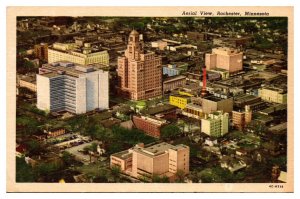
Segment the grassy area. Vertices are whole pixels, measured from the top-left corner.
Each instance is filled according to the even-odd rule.
[[[97,121],[101,121],[106,119],[110,119],[108,118],[112,117],[112,113],[110,112],[104,111],[106,112],[103,112],[97,113],[91,116],[92,117]]]
[[[92,164],[86,165],[84,165],[80,167],[77,167],[76,170],[80,172],[91,176],[95,176],[95,177],[100,175],[103,172],[107,172],[108,174],[108,169],[106,167],[103,162],[97,162]]]

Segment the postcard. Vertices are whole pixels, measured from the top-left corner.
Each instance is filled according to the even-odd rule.
[[[294,187],[294,78],[294,50],[293,7],[7,7],[7,192],[294,192]]]

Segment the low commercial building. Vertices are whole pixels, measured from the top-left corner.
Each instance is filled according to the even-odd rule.
[[[241,111],[232,111],[232,118],[233,126],[235,127],[241,131],[245,126],[246,125],[252,121],[252,112],[249,106],[245,106],[245,110]]]
[[[82,65],[98,64],[102,64],[108,66],[109,64],[109,55],[107,51],[94,48],[91,45],[91,43],[85,43],[83,47],[78,45],[75,43],[54,43],[52,46],[48,47],[48,63],[51,63],[61,61],[67,61],[75,63]]]
[[[66,131],[65,128],[53,128],[55,129],[51,129],[47,131],[46,130],[47,136],[47,137],[52,138],[50,137],[55,137],[65,134]]]
[[[189,105],[188,103],[184,109],[183,108],[182,114],[188,117],[194,118],[197,119],[201,119],[205,117],[205,113],[203,111],[202,106],[199,105],[194,103],[189,103]]]
[[[174,106],[169,104],[166,104],[157,106],[153,107],[150,107],[141,111],[142,114],[154,116],[160,118],[167,119],[165,120],[172,119],[176,119],[177,117],[177,107]]]
[[[146,147],[145,148],[143,144],[139,144],[132,148],[118,153],[112,154],[110,158],[110,163],[111,167],[115,166],[119,166],[122,172],[132,176],[136,178],[140,178],[151,181],[152,177],[155,175],[161,176],[166,176],[170,178],[175,177],[178,171],[183,171],[184,175],[189,173],[189,166],[190,150],[188,146],[181,144],[175,146],[164,142]]]
[[[35,77],[27,76],[20,76],[19,78],[18,76],[18,81],[19,87],[27,88],[27,89],[32,91],[35,92],[37,91],[36,79]]]
[[[182,109],[184,109],[189,102],[190,102],[190,98],[189,96],[181,95],[171,95],[169,98],[169,102],[170,104]]]
[[[252,111],[255,111],[263,109],[266,107],[266,102],[262,101],[260,97],[254,95],[246,94],[241,94],[243,95],[239,95],[235,97],[234,98],[234,107],[236,107],[238,109],[242,109],[246,106],[249,106]]]
[[[161,127],[168,123],[167,122],[167,121],[163,119],[157,118],[150,116],[140,116],[134,115],[136,116],[133,116],[132,120],[136,128],[137,128],[143,131],[148,135],[158,138],[160,137],[160,131]]]
[[[163,81],[163,91],[164,93],[168,91],[170,91],[183,87],[186,83],[186,76],[181,75],[177,76],[171,77]]]
[[[233,110],[233,99],[231,98],[226,99],[214,96],[215,95],[210,95],[212,96],[208,96],[202,99],[202,104],[203,112],[208,114],[213,112],[216,111],[223,111],[229,113]]]
[[[179,75],[182,70],[181,68],[176,67],[176,65],[168,64],[167,66],[163,66],[163,75],[167,75],[170,76],[170,77]]]
[[[224,69],[216,68],[214,69],[212,69],[208,72],[213,72],[219,74],[221,77],[221,79],[224,79],[222,80],[227,79],[229,78],[229,71]]]
[[[205,35],[203,33],[197,32],[188,31],[187,34],[187,38],[198,42],[200,41],[204,41],[205,37],[204,37]]]
[[[56,62],[49,64],[44,64],[37,75],[37,107],[42,110],[59,112],[62,111],[68,111],[72,113],[79,114],[94,110],[95,109],[109,109],[109,93],[108,82],[109,76],[108,72],[98,70],[92,66],[88,66],[76,65],[70,62]]]
[[[209,114],[207,118],[201,119],[201,131],[206,134],[212,137],[221,137],[226,134],[228,133],[229,121],[229,115],[228,113],[224,113],[221,111],[217,111],[210,114]]]
[[[127,173],[127,172],[130,173],[132,172],[132,153],[130,153],[127,149],[126,151],[122,151],[117,153],[112,154],[110,157],[110,166],[113,167],[118,166],[122,172]]]
[[[157,49],[162,50],[166,49],[167,45],[168,47],[168,42],[160,40],[152,42],[151,43],[151,47],[154,48],[159,48]]]
[[[258,94],[261,99],[266,101],[269,102],[273,102],[282,104],[286,104],[287,102],[287,92],[282,89],[271,87],[266,87],[258,90]]]

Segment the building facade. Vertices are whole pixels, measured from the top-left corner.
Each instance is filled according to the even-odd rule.
[[[179,95],[170,95],[169,98],[169,104],[170,104],[177,107],[181,109],[184,109],[189,102],[190,102],[190,98],[189,96]]]
[[[221,137],[226,134],[228,133],[229,125],[229,115],[228,113],[224,113],[221,111],[217,111],[210,114],[209,114],[207,118],[201,119],[201,131],[206,134],[213,137]]]
[[[258,96],[262,98],[261,99],[269,102],[273,102],[277,103],[286,104],[287,102],[287,93],[283,90],[278,88],[274,88],[266,87],[267,88],[262,88],[258,90]]]
[[[143,40],[137,31],[133,30],[129,36],[129,40],[127,48],[124,56],[118,58],[118,67],[117,71],[118,75],[118,90],[119,94],[127,98],[134,100],[140,100],[158,97],[162,95],[162,77],[161,62],[161,58],[153,52],[145,52]]]
[[[135,126],[137,128],[143,131],[148,135],[158,138],[160,137],[160,131],[161,127],[165,125],[167,122],[166,120],[158,118],[147,116],[133,116],[133,118],[132,119]]]
[[[170,77],[179,75],[182,69],[177,67],[175,66],[177,65],[168,64],[167,66],[163,66],[163,75],[168,75]]]
[[[202,98],[202,106],[203,112],[208,114],[213,112],[216,111],[223,111],[229,113],[233,110],[233,99],[231,98],[225,99],[214,96],[207,96],[209,97]]]
[[[48,60],[48,44],[44,43],[39,44],[35,45],[34,46],[34,53],[35,57],[41,60]]]
[[[186,76],[180,75],[178,76],[172,77],[167,79],[164,81],[163,82],[163,91],[164,93],[170,91],[183,87],[186,83]]]
[[[19,87],[23,87],[28,89],[32,91],[32,92],[36,92],[37,90],[36,82],[36,78],[35,77],[25,76],[18,76],[17,78]]]
[[[204,37],[205,35],[203,33],[197,32],[188,31],[187,34],[187,38],[195,41],[204,41],[205,37]]]
[[[205,113],[203,111],[202,106],[199,105],[194,103],[189,103],[189,105],[188,103],[184,109],[183,108],[182,115],[186,115],[185,116],[197,119],[201,119],[205,117]]]
[[[234,73],[243,70],[243,53],[235,49],[233,49],[225,47],[218,47],[220,48],[216,48],[212,49],[212,53],[207,53],[205,56],[205,64],[207,68],[207,70],[215,69],[217,68],[224,69],[230,72],[230,73]]]
[[[245,110],[243,111],[232,111],[232,120],[233,126],[240,130],[240,131],[243,130],[244,127],[252,121],[252,111],[250,110],[250,106],[245,106]]]
[[[111,167],[115,166],[119,166],[122,172],[132,176],[136,178],[142,178],[150,181],[154,175],[162,176],[166,176],[170,178],[175,176],[178,171],[183,171],[185,175],[189,173],[189,165],[190,151],[188,146],[182,144],[174,146],[164,142],[146,147],[140,144],[128,150],[117,153],[111,155],[110,159],[110,163]]]
[[[109,75],[107,71],[97,70],[91,66],[76,65],[70,62],[57,62],[49,64],[44,64],[37,75],[37,107],[42,110],[49,111],[68,111],[77,114],[86,113],[87,111],[91,111],[95,109],[105,109],[109,108],[109,92],[108,83]]]
[[[90,43],[85,43],[84,46],[79,46],[74,43],[55,43],[50,47],[48,49],[48,63],[58,62],[61,61],[67,61],[82,65],[98,64],[102,64],[106,66],[110,65],[109,64],[109,55],[107,51],[105,50],[102,51],[93,49]]]

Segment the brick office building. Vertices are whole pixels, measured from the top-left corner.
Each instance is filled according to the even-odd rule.
[[[143,131],[148,135],[158,138],[160,137],[160,131],[161,127],[165,125],[167,122],[166,120],[149,116],[133,116],[133,122],[136,127],[137,128]]]
[[[119,94],[127,98],[134,100],[139,100],[152,98],[157,97],[162,95],[162,82],[161,57],[157,56],[154,52],[145,52],[144,47],[144,43],[141,36],[137,31],[133,30],[129,36],[129,42],[124,56],[118,58],[118,67],[117,71],[118,75],[118,90]]]

